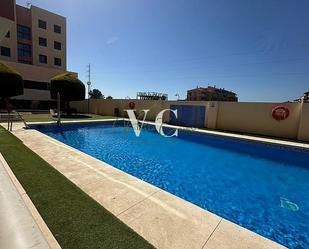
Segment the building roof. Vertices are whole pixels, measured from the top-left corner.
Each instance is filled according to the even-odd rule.
[[[237,94],[232,91],[227,90],[223,88],[217,88],[214,86],[208,86],[207,88],[205,87],[198,87],[187,91],[189,92],[194,91],[209,92],[217,91],[218,92],[225,92],[227,93],[236,95]]]

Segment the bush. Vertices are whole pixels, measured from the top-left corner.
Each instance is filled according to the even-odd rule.
[[[66,113],[70,113],[68,114],[73,115],[75,114],[76,115],[78,113],[76,108],[70,108],[68,109],[64,109],[65,114]]]
[[[97,89],[93,89],[93,90],[89,92],[90,98],[93,99],[104,99],[104,96],[101,91]]]

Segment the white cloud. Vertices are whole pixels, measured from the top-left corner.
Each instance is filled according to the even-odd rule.
[[[107,45],[112,45],[118,41],[120,39],[117,37],[111,37],[107,39],[106,42]]]

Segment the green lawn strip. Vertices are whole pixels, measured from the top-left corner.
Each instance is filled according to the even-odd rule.
[[[95,115],[91,115],[91,117],[87,118],[61,118],[62,121],[74,121],[91,120],[98,120],[109,119],[116,118],[113,116],[107,116]],[[52,118],[51,116],[45,117],[39,117],[41,116],[36,117],[35,114],[30,116],[24,117],[24,118],[26,122],[42,122],[53,121],[57,121],[57,118]]]
[[[10,166],[12,170],[24,188],[46,223],[63,249],[88,249],[105,248],[109,249],[116,248],[154,248],[150,244],[100,205],[67,179],[50,165],[27,147],[20,140],[0,126],[0,151]]]

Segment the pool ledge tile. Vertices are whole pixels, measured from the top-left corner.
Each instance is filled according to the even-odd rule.
[[[161,190],[137,205],[129,209],[125,212],[118,216],[118,218],[127,224],[156,247],[159,248],[202,248],[205,242],[210,236],[222,218],[204,210],[173,195]]]
[[[222,220],[212,235],[209,239],[205,244],[203,249],[245,249],[251,248],[266,249],[282,249],[287,247],[282,246],[277,243],[263,237],[242,227],[224,219]]]

